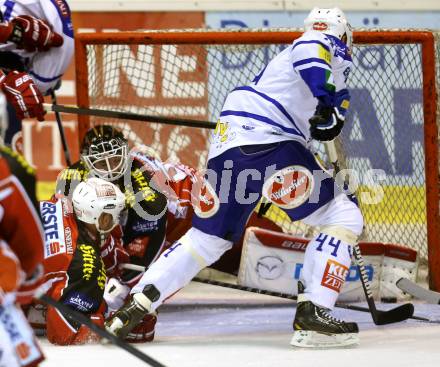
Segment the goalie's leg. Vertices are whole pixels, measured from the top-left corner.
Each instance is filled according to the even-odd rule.
[[[302,347],[337,347],[353,345],[359,342],[357,324],[336,319],[329,312],[333,309],[342,286],[350,268],[352,251],[351,245],[355,244],[358,236],[361,232],[363,223],[362,216],[357,206],[343,195],[333,200],[304,220],[307,223],[315,226],[320,225],[321,232],[309,243],[305,254],[304,265],[298,288],[299,292],[297,310],[293,326],[294,334],[291,341],[292,345]],[[302,284],[306,285],[304,290]]]

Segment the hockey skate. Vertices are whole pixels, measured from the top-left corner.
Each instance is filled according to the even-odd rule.
[[[326,348],[345,347],[355,345],[359,343],[358,330],[357,324],[353,322],[345,322],[331,316],[325,308],[317,306],[307,299],[304,294],[299,294],[298,299],[297,310],[293,325],[294,333],[290,344],[298,347],[321,348]]]
[[[136,327],[147,314],[155,314],[151,309],[152,303],[158,300],[160,296],[159,291],[152,285],[146,285],[143,292],[134,294],[125,305],[114,314],[110,319],[105,322],[105,327],[107,331],[123,339],[125,339],[132,329]]]

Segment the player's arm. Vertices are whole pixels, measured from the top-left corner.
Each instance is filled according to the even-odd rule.
[[[13,18],[8,22],[4,22],[0,24],[0,42],[3,43],[11,42],[16,44],[17,49],[23,49],[29,52],[42,51],[47,51],[53,47],[60,47],[63,43],[62,37],[56,32],[55,32],[50,24],[44,20],[35,17],[31,15],[22,14]]]
[[[22,269],[26,275],[26,279],[21,284],[18,296],[18,301],[24,303],[30,301],[36,288],[38,288],[43,277],[42,263],[43,259],[43,231],[39,215],[36,207],[37,203],[35,193],[35,172],[25,161],[21,156],[6,147],[1,147],[0,169],[1,181],[0,190],[3,194],[0,200],[0,204],[4,213],[0,221],[0,230],[2,237],[8,244],[19,260]]]
[[[51,47],[48,51],[36,53],[33,57],[29,72],[44,95],[47,95],[50,90],[54,90],[58,88],[61,82],[62,77],[72,60],[74,49],[74,36],[70,10],[66,0],[60,0],[55,1],[47,0],[42,0],[40,2],[44,12],[45,18],[50,25],[53,32],[59,35],[62,40],[62,44],[58,47]]]
[[[142,164],[134,159],[131,169],[131,178],[132,190],[127,190],[126,195],[127,203],[129,207],[135,208],[138,215],[147,220],[156,220],[161,216],[166,215],[167,203],[167,197],[159,190],[159,185],[155,183],[152,172],[143,168]]]
[[[343,113],[338,108],[338,96],[334,72],[332,65],[333,51],[329,42],[324,35],[320,38],[294,43],[292,51],[293,66],[296,72],[301,76],[313,95],[319,101],[314,115],[310,120],[311,125],[310,130],[312,138],[322,141],[331,140],[338,136],[343,126],[345,118]],[[345,89],[344,99],[349,99],[348,91]]]
[[[334,102],[335,85],[332,68],[332,49],[330,43],[324,35],[315,39],[297,40],[292,46],[291,58],[294,70],[298,73],[307,85],[314,97],[318,99],[322,104],[332,106]]]
[[[56,195],[59,195],[71,198],[74,190],[79,183],[83,181],[86,170],[81,164],[76,163],[69,167],[64,169],[58,174],[56,182],[56,187],[55,191]]]
[[[122,227],[119,225],[113,229],[111,233],[101,245],[101,257],[103,261],[105,266],[106,272],[108,278],[115,277],[119,277],[123,272],[121,264],[129,263],[130,259],[129,255],[125,249],[123,245],[122,238]]]

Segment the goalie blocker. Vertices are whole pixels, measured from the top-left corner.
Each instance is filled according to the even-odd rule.
[[[298,295],[298,282],[300,278],[304,259],[304,253],[309,240],[301,237],[254,227],[250,227],[246,231],[244,240],[238,279],[240,285],[295,295]],[[396,281],[402,277],[416,281],[418,266],[418,257],[416,251],[396,244],[387,244],[376,242],[361,242],[359,245],[364,256],[368,276],[374,298],[386,301],[408,300],[410,296],[399,289],[396,285]],[[346,281],[340,292],[339,300],[349,302],[364,301],[365,296],[362,287],[359,271],[355,263],[346,271],[329,264],[321,281],[337,291],[341,285],[341,278],[346,273]]]

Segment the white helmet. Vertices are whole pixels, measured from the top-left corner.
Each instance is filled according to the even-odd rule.
[[[352,28],[343,12],[338,7],[330,8],[322,8],[315,7],[312,10],[304,21],[305,31],[313,30],[322,32],[326,34],[332,35],[340,39],[351,49],[352,43]]]
[[[72,200],[74,210],[78,220],[95,225],[99,232],[103,233],[111,231],[119,222],[119,217],[121,212],[125,206],[125,196],[117,186],[109,182],[99,178],[91,178],[78,184],[73,193]],[[111,214],[113,220],[111,228],[100,229],[99,220],[102,213],[106,213]]]

